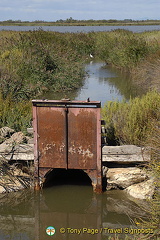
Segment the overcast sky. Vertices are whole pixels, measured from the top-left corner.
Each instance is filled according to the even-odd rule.
[[[115,19],[119,20],[128,19],[138,20],[153,19],[160,19],[160,0],[0,0],[0,21],[2,21],[10,19],[14,20],[31,21],[39,20],[50,21],[55,21],[60,19],[64,20],[71,17],[78,20],[95,19],[93,20],[102,19]]]

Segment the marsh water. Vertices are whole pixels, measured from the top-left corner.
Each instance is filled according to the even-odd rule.
[[[137,88],[133,85],[131,80],[128,74],[125,74],[112,67],[105,64],[105,62],[93,60],[94,61],[88,61],[85,66],[85,70],[86,74],[81,88],[78,89],[71,92],[66,93],[56,93],[51,90],[41,96],[47,99],[53,99],[57,100],[64,98],[68,98],[72,100],[84,101],[88,99],[89,97],[90,101],[101,101],[102,107],[108,101],[116,100],[120,101],[123,99],[129,100],[131,98],[129,97],[134,97],[142,94],[142,89],[138,88]]]
[[[90,100],[98,101],[101,101],[102,105],[102,106],[108,101],[116,100],[121,101],[122,99],[126,99],[127,100],[131,98],[129,97],[134,97],[141,94],[141,89],[137,88],[133,85],[129,75],[123,73],[112,67],[107,65],[103,62],[97,61],[90,61],[86,66],[86,77],[83,86],[77,91],[77,95],[75,97],[76,100],[84,100],[88,98],[89,96]]]
[[[145,216],[145,212],[133,200],[129,200],[125,193],[122,191],[109,191],[102,194],[94,194],[90,185],[71,185],[64,183],[65,184],[50,187],[44,189],[40,192],[36,193],[31,190],[25,190],[15,193],[10,193],[6,196],[1,194],[0,205],[1,203],[0,212],[0,240],[46,240],[53,239],[60,240],[64,239],[67,240],[78,239],[107,240],[109,236],[114,236],[113,231],[117,231],[118,234],[123,240],[124,234],[128,234],[133,237],[133,231],[135,231],[136,227],[133,223],[133,219],[140,216]],[[47,235],[46,230],[49,226],[54,227],[56,232],[53,236]]]
[[[0,26],[0,30],[4,30],[21,31],[31,31],[40,29],[46,31],[53,31],[65,33],[66,32],[70,32],[74,33],[81,32],[90,32],[111,31],[117,29],[123,29],[128,30],[134,32],[142,32],[147,31],[160,30],[160,25],[130,25],[126,26]]]
[[[96,194],[93,192],[90,180],[82,175],[73,174],[66,179],[62,176],[54,182],[54,187],[51,180],[50,184],[40,192],[35,192],[31,190],[25,190],[18,192],[0,195],[0,240],[50,240],[48,239],[65,240],[79,239],[90,240],[105,240],[114,235],[114,231],[123,238],[124,234],[132,235],[136,227],[132,221],[137,217],[141,217],[146,215],[145,211],[139,206],[143,203],[135,203],[135,199],[130,199],[123,190],[109,191],[102,194]],[[69,93],[68,97],[78,100],[85,100],[89,97],[92,100],[97,100],[101,101],[103,106],[106,101],[118,99],[120,102],[123,98],[127,99],[131,96],[139,95],[139,89],[135,89],[132,85],[129,77],[99,61],[87,61],[85,68],[87,73],[82,86],[79,90]],[[46,94],[48,99],[59,99],[66,96],[56,96],[52,91]],[[55,235],[47,235],[45,229],[50,226],[55,227]]]

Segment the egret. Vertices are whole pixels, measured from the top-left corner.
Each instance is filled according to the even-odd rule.
[[[94,55],[90,54],[90,58],[93,58],[93,56]]]

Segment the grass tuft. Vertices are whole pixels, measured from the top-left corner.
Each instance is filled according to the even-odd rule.
[[[147,139],[152,133],[152,121],[158,121],[160,118],[160,95],[157,91],[152,91],[142,96],[142,98],[137,97],[132,99],[128,102],[124,101],[120,102],[114,101],[116,102],[110,102],[112,101],[107,102],[102,110],[102,114],[103,118],[106,122],[107,126],[107,129],[112,129],[112,132],[114,132],[114,136],[120,144],[128,144],[143,145]]]

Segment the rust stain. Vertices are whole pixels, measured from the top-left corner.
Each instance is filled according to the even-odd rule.
[[[64,109],[62,108],[57,108],[55,109],[51,107],[39,107],[38,110],[38,134],[39,136],[38,141],[40,156],[39,163],[40,167],[51,167],[56,168],[54,167],[66,168],[66,163],[64,162],[65,150],[64,122]]]
[[[96,144],[97,140],[96,127],[97,129],[96,109],[86,108],[73,108],[69,110],[69,120],[68,127],[69,131],[68,135],[69,139],[69,167],[71,167],[77,169],[85,169],[89,168],[94,169],[96,168],[96,158],[97,153]]]
[[[85,102],[65,102],[59,101],[57,106],[52,106],[52,103],[55,104],[55,101],[49,101],[45,102],[33,100],[34,110],[36,107],[36,114],[34,113],[35,116],[34,127],[36,135],[35,138],[37,142],[35,151],[37,157],[38,152],[38,165],[39,173],[43,178],[47,170],[55,168],[78,169],[82,169],[87,171],[88,175],[90,174],[92,178],[92,182],[94,189],[101,189],[101,166],[99,154],[100,152],[100,139],[101,137],[99,132],[100,126],[100,103],[91,102],[91,107],[88,102],[85,107]],[[94,103],[96,106],[95,108]]]

